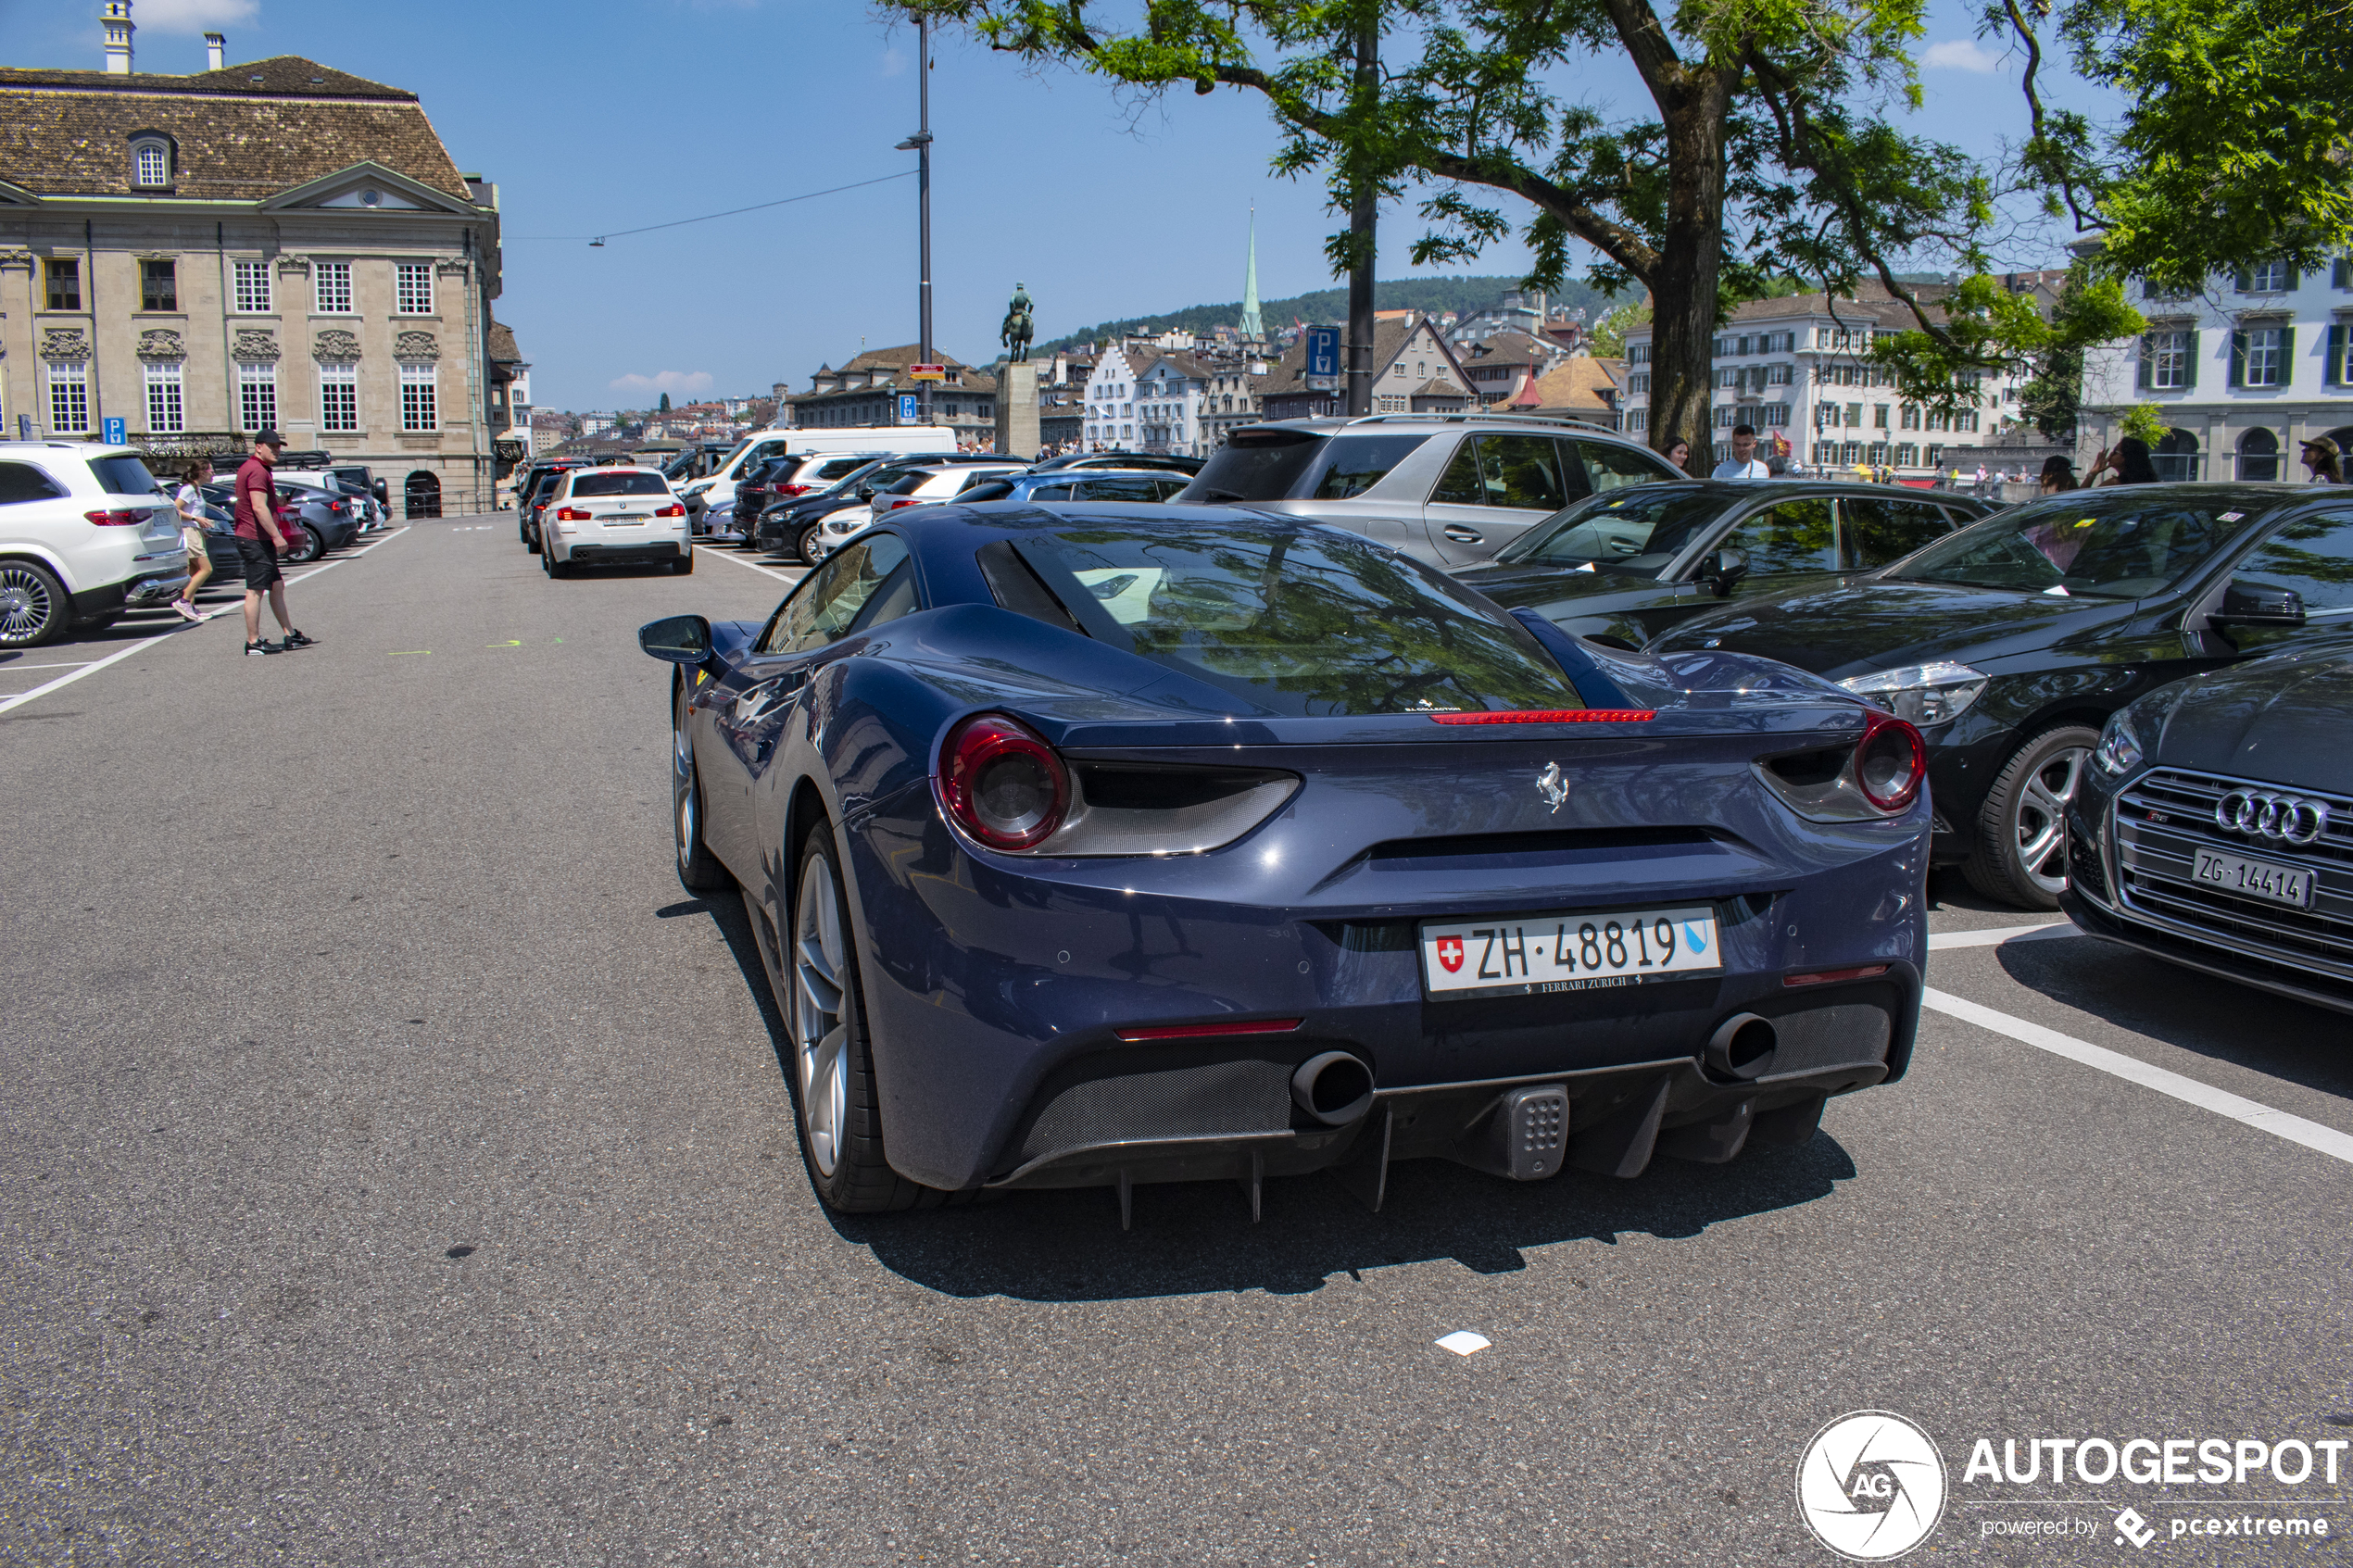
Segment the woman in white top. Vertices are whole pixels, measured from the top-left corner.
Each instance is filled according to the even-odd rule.
[[[195,608],[195,596],[210,576],[212,569],[205,541],[204,498],[200,487],[212,477],[210,461],[199,458],[189,463],[183,473],[183,482],[174,495],[174,504],[190,559],[190,576],[183,593],[173,600],[171,608],[191,623],[201,619]]]

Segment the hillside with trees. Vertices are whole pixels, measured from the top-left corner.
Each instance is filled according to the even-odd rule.
[[[1521,288],[1521,279],[1504,276],[1466,276],[1455,278],[1416,278],[1378,282],[1375,289],[1378,309],[1416,309],[1437,316],[1452,310],[1460,316],[1500,305],[1505,295]],[[1238,324],[1241,303],[1238,300],[1102,322],[1038,345],[1032,353],[1048,353],[1081,343],[1102,342],[1129,332],[1154,334],[1176,329],[1205,335],[1215,326]],[[1296,320],[1316,325],[1343,322],[1348,306],[1345,286],[1324,289],[1287,298],[1262,301],[1262,317],[1271,332]],[[1590,321],[1610,307],[1613,296],[1582,282],[1570,282],[1547,296],[1551,306],[1585,308]]]

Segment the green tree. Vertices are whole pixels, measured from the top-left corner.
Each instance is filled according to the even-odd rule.
[[[665,392],[660,395],[658,411],[662,414],[671,413],[672,406],[670,395]]]
[[[1613,308],[1598,320],[1588,335],[1587,341],[1593,355],[1604,358],[1623,358],[1626,352],[1626,339],[1629,331],[1652,320],[1652,311],[1648,302],[1635,301]]]

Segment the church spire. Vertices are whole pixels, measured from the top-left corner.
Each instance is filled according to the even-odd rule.
[[[1250,232],[1245,286],[1239,332],[1243,341],[1262,341],[1265,335],[1260,307],[1255,256],[1254,220],[1254,201],[1251,208]]]

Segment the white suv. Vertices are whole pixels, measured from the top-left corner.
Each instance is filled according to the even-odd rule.
[[[601,466],[565,470],[541,513],[541,560],[548,577],[569,576],[576,566],[623,562],[667,562],[673,575],[693,571],[693,546],[686,508],[661,470],[644,467]]]
[[[24,648],[49,642],[75,627],[102,628],[126,610],[165,604],[185,586],[190,568],[174,510],[135,449],[91,442],[0,442],[0,649]]]

